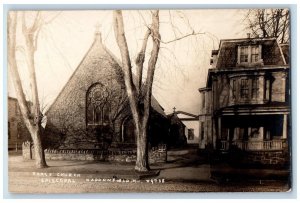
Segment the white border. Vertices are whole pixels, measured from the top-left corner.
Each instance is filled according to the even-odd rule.
[[[220,8],[219,4],[229,6],[243,6],[252,6],[256,4],[259,8],[259,5],[274,6],[282,4],[286,5],[289,4],[296,4],[298,12],[299,11],[299,5],[297,0],[284,0],[276,1],[259,0],[243,1],[242,4],[240,0],[224,1],[220,0],[200,1],[196,2],[192,0],[179,1],[175,0],[170,1],[162,0],[146,0],[142,2],[138,0],[125,1],[119,0],[101,2],[90,0],[56,0],[48,1],[31,0],[25,2],[21,0],[2,0],[1,14],[3,14],[3,4],[9,4],[26,5],[30,7],[30,4],[46,4],[51,7],[54,4],[71,7],[75,4],[80,4],[88,7],[88,4],[94,4],[101,3],[105,7],[110,6],[111,8],[115,5],[120,8],[156,7],[170,8],[173,7],[180,8],[178,7],[192,8],[194,5],[187,5],[197,3],[199,8],[199,2],[203,7],[210,8]],[[162,196],[160,195],[147,194],[145,195],[131,196],[131,198],[155,198],[212,198],[226,198],[221,202],[228,201],[233,202],[241,200],[231,200],[227,198],[249,198],[242,201],[254,202],[250,198],[260,198],[265,199],[264,196],[268,198],[273,198],[267,194],[269,193],[258,194],[254,193],[243,195],[239,195],[236,193],[209,193],[205,193],[199,196],[195,195],[190,196],[185,194],[167,194]],[[299,119],[297,119],[297,115],[299,115],[298,102],[298,97],[297,90],[299,86],[299,82],[294,80],[292,87],[293,88],[292,95],[297,95],[297,98],[293,98],[292,110],[293,118],[293,135],[295,136],[299,135],[297,127],[299,123]],[[292,75],[293,79],[299,79],[300,77],[299,71],[297,70],[299,62],[297,60],[293,60],[292,69],[297,74]],[[3,118],[4,118],[5,109],[1,108],[0,112],[1,114],[0,121],[1,136],[5,125]],[[0,82],[1,96],[0,98],[1,104],[5,103],[5,97],[3,93],[4,88],[6,88],[6,84]],[[1,158],[0,164],[4,167],[7,167],[6,162],[3,162],[4,152],[2,145],[0,154]],[[2,48],[1,50],[0,56],[3,63],[6,59]],[[3,48],[6,42],[3,37],[4,31],[1,34],[1,44]],[[0,76],[3,80],[6,73],[1,67]],[[298,45],[292,44],[294,50],[299,48],[299,40],[297,40],[297,44]],[[3,22],[3,15],[1,15],[0,23],[2,28],[4,27]],[[293,145],[293,150],[296,150],[296,146],[300,146],[297,138],[297,143]],[[1,180],[3,180],[3,168],[0,166]],[[110,198],[109,194],[99,198],[104,198],[108,201],[106,198]],[[270,201],[274,202],[282,202],[282,200],[278,199]],[[112,195],[113,198],[122,198],[122,195],[117,196]],[[32,200],[21,200],[24,202],[32,202]],[[299,160],[296,165],[299,172]],[[293,181],[299,182],[299,176],[297,176],[297,179]],[[3,186],[1,183],[0,191],[3,191]],[[3,199],[6,202],[11,202],[12,200]],[[50,198],[46,195],[43,195],[42,198]],[[297,16],[293,19],[299,19],[299,16],[297,12]],[[78,195],[71,195],[72,197],[78,198]],[[297,199],[289,200],[290,202],[296,201],[299,197]],[[297,32],[299,36],[299,27],[297,27]],[[293,153],[293,157],[297,157],[297,154]],[[77,202],[81,200],[72,200],[72,202]],[[298,187],[296,193],[300,194]],[[47,202],[52,201],[51,199],[46,199]],[[206,200],[206,202],[214,201],[216,200]],[[297,23],[292,24],[292,29]],[[126,194],[123,198],[129,197]],[[277,198],[278,194],[273,196]],[[132,202],[132,200],[128,199],[126,200]],[[297,58],[294,54],[292,57]],[[93,197],[92,193],[89,197]],[[22,197],[26,199],[26,195]],[[152,202],[154,200],[147,200]],[[171,2],[173,4],[167,4]],[[100,200],[94,200],[98,202]],[[140,202],[142,200],[136,200]],[[198,202],[200,200],[194,200]],[[298,37],[294,36],[297,39]]]

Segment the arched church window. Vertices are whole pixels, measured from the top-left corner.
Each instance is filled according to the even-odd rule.
[[[87,125],[108,125],[109,123],[109,100],[108,102],[109,96],[107,88],[100,83],[95,83],[97,84],[92,85],[87,92],[86,103],[86,119]]]

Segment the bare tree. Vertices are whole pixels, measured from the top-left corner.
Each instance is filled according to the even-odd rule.
[[[116,119],[118,119],[120,115],[128,109],[128,98],[126,93],[123,88],[122,90],[121,88],[119,89],[111,89],[110,88],[109,93],[107,96],[107,105],[108,103],[111,107],[109,114],[109,120],[113,127],[115,125]],[[112,127],[113,130],[116,128]]]
[[[142,48],[141,49],[136,60],[137,68],[137,81],[136,85],[134,84],[131,64],[127,42],[125,36],[124,25],[122,11],[119,10],[115,11],[113,16],[114,20],[114,30],[116,39],[120,50],[122,61],[122,69],[124,74],[125,84],[131,110],[133,115],[133,119],[135,126],[135,131],[137,139],[137,158],[136,163],[135,170],[140,171],[149,171],[148,156],[148,151],[147,132],[151,102],[152,88],[154,74],[160,46],[159,19],[159,11],[157,10],[152,12],[152,22],[151,27],[148,28],[145,35]],[[148,68],[147,77],[145,83],[145,89],[143,92],[142,77],[143,67],[148,38],[151,36],[153,45],[150,58],[148,62]]]
[[[122,68],[129,104],[133,117],[135,128],[135,132],[137,139],[137,158],[135,168],[135,170],[142,172],[149,170],[148,157],[148,136],[147,131],[149,123],[150,110],[151,106],[152,89],[155,71],[161,45],[171,43],[183,39],[192,35],[205,34],[203,33],[197,33],[193,30],[188,34],[179,36],[175,35],[175,39],[167,41],[161,40],[159,10],[151,11],[151,21],[150,25],[145,25],[146,29],[140,51],[139,51],[135,60],[136,68],[136,77],[132,71],[132,66],[129,53],[127,41],[125,36],[123,16],[122,11],[117,10],[113,12],[114,34],[121,54],[122,64]],[[147,66],[144,65],[146,52],[149,39],[151,37],[152,46]],[[145,81],[142,81],[142,77],[145,70],[147,70]]]
[[[289,10],[287,9],[250,9],[247,13],[245,19],[246,21],[247,19],[247,25],[246,29],[250,30],[254,36],[269,37],[273,37],[277,38],[280,43],[288,43],[290,38],[289,36],[290,34],[289,29],[290,19]]]
[[[29,72],[29,80],[31,89],[32,97],[32,108],[30,109],[27,104],[19,73],[17,64],[16,59],[16,39],[17,17],[17,12],[11,11],[8,16],[8,54],[9,69],[13,77],[13,82],[15,89],[17,98],[20,108],[21,112],[24,122],[30,133],[34,144],[35,156],[35,164],[37,168],[43,168],[47,167],[41,140],[41,121],[42,115],[40,109],[38,93],[36,77],[35,68],[35,60],[34,55],[37,48],[37,40],[39,32],[41,28],[42,19],[40,12],[37,12],[31,26],[27,26],[25,18],[25,13],[23,13],[22,18],[22,32],[24,36],[25,40],[25,46],[26,60]]]

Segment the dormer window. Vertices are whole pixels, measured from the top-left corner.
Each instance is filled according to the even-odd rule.
[[[253,63],[258,62],[259,58],[259,46],[251,46],[251,62]]]
[[[243,46],[241,47],[240,48],[240,60],[241,64],[243,62],[248,62],[248,46]]]
[[[261,58],[261,45],[249,45],[247,46],[239,46],[238,49],[238,61],[237,63],[241,65],[245,65],[252,64],[259,62]]]

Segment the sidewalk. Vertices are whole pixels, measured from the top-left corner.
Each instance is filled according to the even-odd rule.
[[[36,169],[34,166],[34,160],[24,161],[20,155],[15,155],[9,156],[9,170],[8,168],[9,183],[8,188],[10,192],[17,193],[93,193],[121,192],[123,193],[130,192],[235,192],[251,192],[255,191],[262,192],[271,192],[288,191],[291,187],[284,181],[260,182],[256,182],[244,180],[243,182],[230,182],[220,183],[210,179],[211,169],[210,165],[206,164],[202,158],[197,155],[194,150],[180,150],[168,152],[168,162],[154,165],[151,165],[151,172],[146,174],[136,173],[134,170],[134,164],[124,163],[99,162],[89,161],[59,161],[47,160],[49,167],[44,169]],[[224,167],[221,171],[226,169]]]
[[[23,161],[22,156],[9,156],[9,174],[15,174],[22,173],[26,175],[32,174],[33,172],[42,173],[50,173],[54,176],[59,173],[64,173],[81,174],[81,177],[87,177],[108,178],[137,179],[151,178],[164,179],[171,181],[189,181],[193,182],[198,181],[210,181],[210,166],[206,164],[201,164],[193,163],[193,159],[188,160],[180,156],[180,158],[176,155],[170,155],[169,160],[171,162],[151,165],[151,171],[146,173],[137,173],[134,169],[134,164],[124,163],[103,162],[87,161],[59,161],[47,160],[48,168],[42,169],[38,169],[34,168],[34,160]]]

